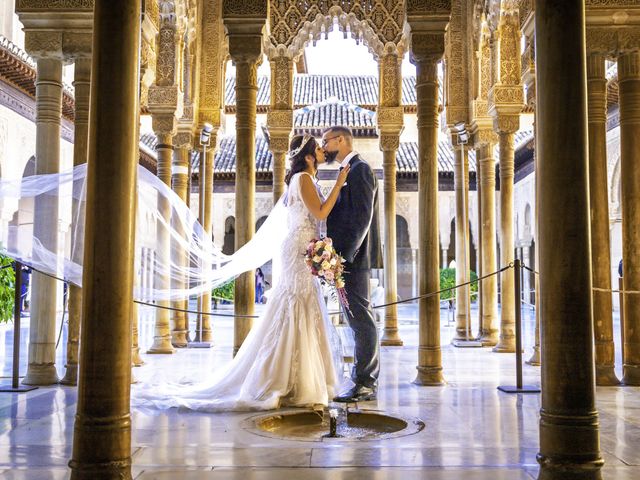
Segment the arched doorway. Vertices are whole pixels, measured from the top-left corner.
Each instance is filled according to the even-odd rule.
[[[223,248],[222,250],[224,254],[230,255],[235,252],[235,217],[229,216],[225,221],[225,231],[224,235]]]

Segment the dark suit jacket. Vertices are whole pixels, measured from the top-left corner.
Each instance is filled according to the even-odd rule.
[[[376,176],[367,162],[356,155],[350,160],[351,169],[348,175],[346,183],[342,188],[337,201],[327,220],[327,235],[332,238],[334,246],[337,252],[344,257],[347,263],[345,266],[346,270],[368,270],[372,268],[382,268],[383,264],[380,236],[378,205],[378,184]]]

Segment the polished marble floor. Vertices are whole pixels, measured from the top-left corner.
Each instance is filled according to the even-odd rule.
[[[400,308],[400,334],[406,346],[382,348],[382,369],[378,401],[361,404],[362,408],[377,409],[423,420],[426,427],[418,434],[385,440],[361,441],[304,441],[280,440],[257,435],[244,428],[243,422],[251,413],[208,414],[176,411],[163,412],[133,411],[133,476],[140,479],[368,479],[515,480],[537,478],[539,394],[513,395],[497,391],[497,385],[514,385],[514,354],[493,354],[490,349],[462,349],[449,346],[454,330],[447,310],[442,311],[443,366],[447,385],[443,387],[419,387],[414,384],[418,336],[415,306]],[[22,394],[0,393],[0,479],[68,479],[67,463],[70,457],[77,395],[74,387],[53,386]],[[604,478],[620,480],[640,478],[640,388],[597,388],[597,399],[601,424],[601,447],[605,461]],[[214,325],[216,341],[212,349],[182,349],[173,355],[143,355],[146,365],[133,370],[138,382],[195,378],[231,359],[232,321],[226,318],[217,318]],[[0,330],[0,370],[6,383],[11,371],[12,331],[4,325]],[[525,359],[529,357],[533,340],[533,314],[525,307],[524,331]],[[149,346],[152,340],[153,314],[142,310],[141,346]],[[524,365],[525,383],[539,385],[540,368]],[[21,373],[25,371],[28,321],[25,317],[22,332]],[[58,351],[59,374],[64,374],[64,330]]]

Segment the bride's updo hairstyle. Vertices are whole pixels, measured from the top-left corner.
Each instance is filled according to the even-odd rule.
[[[309,134],[305,134],[303,135],[295,135],[291,141],[288,154],[291,164],[290,169],[285,178],[285,182],[288,186],[294,174],[304,171],[307,167],[305,157],[310,154],[316,161],[316,167],[317,165],[317,161],[315,153],[317,147],[317,143],[314,137]]]

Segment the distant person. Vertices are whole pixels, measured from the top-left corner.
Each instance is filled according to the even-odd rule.
[[[28,312],[30,307],[29,302],[29,296],[30,278],[32,271],[30,267],[22,265],[22,269],[21,296],[21,312]]]
[[[623,277],[623,260],[621,259],[619,263],[618,268],[619,277]]]
[[[264,274],[261,269],[257,267],[255,275],[255,302],[262,303],[262,299],[264,294],[265,285],[265,281]]]

